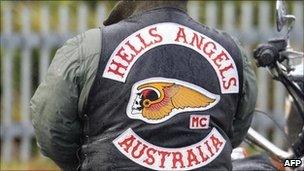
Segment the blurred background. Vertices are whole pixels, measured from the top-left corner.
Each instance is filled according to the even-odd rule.
[[[35,90],[43,78],[56,51],[66,40],[88,29],[101,26],[116,1],[10,1],[0,1],[1,5],[1,37],[1,63],[0,67],[1,73],[1,139],[1,170],[11,169],[16,170],[58,170],[55,164],[47,158],[42,157],[36,144],[30,117],[29,101]],[[191,16],[202,23],[226,31],[240,40],[248,55],[252,56],[252,50],[260,43],[265,42],[271,38],[282,36],[282,34],[277,32],[275,26],[275,1],[188,1],[188,11]],[[257,108],[273,115],[280,125],[284,126],[284,116],[286,92],[280,83],[273,81],[265,69],[256,68],[259,90],[258,95]],[[289,12],[297,17],[296,22],[291,38],[291,44],[294,49],[303,51],[303,1],[287,1]],[[256,117],[253,126],[265,135],[270,137],[276,144],[283,145],[282,135],[278,129],[274,127],[271,121],[264,118]]]

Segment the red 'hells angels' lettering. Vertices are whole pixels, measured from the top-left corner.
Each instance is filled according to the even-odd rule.
[[[224,147],[226,142],[219,132],[214,128],[213,128],[209,134],[205,138],[199,142],[190,146],[185,147],[181,148],[167,148],[159,147],[149,143],[142,139],[130,129],[129,129],[122,134],[113,141],[118,150],[133,161],[145,167],[156,170],[189,170],[198,168],[206,165],[212,161],[220,154]]]
[[[132,34],[122,41],[116,48],[109,59],[107,64],[103,73],[103,77],[122,82],[125,82],[129,72],[136,61],[147,51],[158,46],[168,44],[172,44],[184,46],[192,49],[196,51],[211,64],[216,73],[220,83],[221,91],[223,94],[232,93],[239,93],[239,82],[236,65],[234,61],[228,52],[222,46],[212,39],[198,32],[180,24],[172,23],[160,23],[146,27]]]

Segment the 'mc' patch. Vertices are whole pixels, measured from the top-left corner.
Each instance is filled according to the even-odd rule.
[[[167,44],[172,44],[184,46],[196,51],[204,58],[208,61],[215,71],[219,81],[222,94],[235,93],[239,93],[239,80],[236,65],[230,54],[218,43],[212,39],[194,30],[180,24],[165,22],[167,23],[160,23],[148,26],[132,34],[123,40],[116,48],[110,57],[103,73],[103,77],[121,82],[125,82],[128,75],[133,65],[144,53],[153,48]]]

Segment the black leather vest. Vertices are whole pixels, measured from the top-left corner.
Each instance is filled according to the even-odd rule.
[[[237,106],[242,83],[242,59],[238,48],[230,37],[198,23],[193,20],[184,12],[173,8],[159,8],[135,15],[120,22],[103,28],[102,39],[102,51],[95,81],[91,89],[84,118],[84,142],[82,148],[83,159],[81,168],[85,170],[190,170],[196,169],[212,170],[231,170],[231,161],[230,154],[232,150],[229,138],[232,131],[232,122]]]

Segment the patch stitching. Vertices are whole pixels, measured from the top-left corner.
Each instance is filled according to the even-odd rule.
[[[190,119],[189,128],[192,129],[208,129],[209,127],[210,115],[190,115]],[[196,126],[193,126],[193,118],[196,117],[200,119],[205,118],[207,119],[207,125],[205,126],[200,125]],[[201,124],[199,122],[199,120],[197,124]]]
[[[212,93],[196,85],[190,83],[175,79],[159,77],[155,77],[153,78],[146,79],[135,83],[132,87],[130,98],[126,109],[126,113],[129,118],[134,119],[138,119],[151,124],[156,124],[164,122],[168,120],[174,116],[182,112],[199,111],[204,111],[209,109],[215,106],[220,100],[220,96]],[[145,84],[153,83],[155,82],[174,83],[174,84],[183,86],[198,92],[207,97],[210,98],[214,99],[215,101],[205,107],[195,108],[191,108],[178,109],[174,108],[168,115],[161,119],[153,120],[146,118],[141,115],[144,113],[138,114],[132,114],[132,108],[137,97],[138,93],[140,93],[140,90],[138,90],[138,87]]]
[[[152,144],[146,141],[139,136],[130,128],[113,140],[113,143],[118,150],[128,158],[134,162],[140,165],[153,170],[190,170],[202,167],[208,164],[218,157],[221,153],[224,148],[226,141],[222,136],[217,130],[216,128],[213,128],[207,136],[203,139],[197,143],[193,144],[189,146],[178,148],[169,148],[159,147]],[[139,146],[134,144],[135,140],[139,144],[143,146],[140,151],[144,151],[137,153],[137,158],[133,157],[131,153],[133,153],[134,147],[137,146],[137,150]],[[179,167],[177,167],[177,163],[174,164],[173,158],[174,160],[177,156],[173,157],[173,153],[177,154],[178,152],[182,155],[181,159],[184,166],[183,168],[181,162],[179,162]],[[196,160],[200,162],[193,165],[193,159],[191,162],[188,157],[190,153],[193,154]],[[154,157],[154,156],[159,154],[167,152],[167,158],[162,157]],[[149,149],[158,151],[151,156],[147,155]],[[133,138],[132,142],[129,144],[123,142],[129,138]],[[154,158],[154,162],[148,162],[147,156],[151,159],[153,157]],[[214,143],[215,138],[218,139]],[[164,161],[162,162],[162,158]],[[133,149],[130,148],[133,147]]]
[[[167,44],[172,44],[184,46],[194,50],[197,52],[211,64],[217,75],[220,85],[221,91],[223,94],[234,93],[239,93],[239,78],[236,65],[233,59],[226,49],[224,48],[218,43],[212,39],[194,30],[182,25],[174,23],[165,22],[151,25],[139,30],[129,36],[119,44],[111,55],[103,72],[103,77],[121,82],[125,82],[128,75],[133,65],[144,53],[153,48]],[[184,35],[192,35],[192,41],[190,37],[189,40],[194,42],[180,41],[179,37]],[[199,39],[200,37],[203,43],[199,44]],[[140,47],[136,47],[136,45],[141,45]]]

